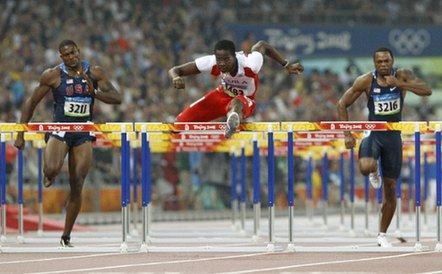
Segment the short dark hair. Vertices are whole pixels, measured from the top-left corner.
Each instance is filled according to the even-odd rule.
[[[377,49],[376,49],[373,54],[373,61],[375,58],[376,53],[381,52],[388,52],[393,60],[394,60],[393,52],[388,48],[386,47],[381,47]]]
[[[221,40],[217,42],[214,47],[214,51],[221,50],[228,50],[231,55],[235,56],[235,52],[236,52],[234,43],[232,41],[228,40]]]
[[[62,41],[61,41],[58,48],[60,53],[61,51],[61,49],[66,46],[71,45],[76,46],[74,47],[78,48],[77,44],[72,40],[66,39]]]

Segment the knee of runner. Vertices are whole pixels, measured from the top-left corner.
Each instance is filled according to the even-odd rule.
[[[371,159],[361,159],[359,162],[359,166],[361,173],[365,176],[367,176],[372,172],[376,171],[376,161]]]
[[[57,172],[58,174],[58,169],[56,165],[45,165],[43,170],[44,176],[50,180],[52,180],[55,176],[56,178]]]

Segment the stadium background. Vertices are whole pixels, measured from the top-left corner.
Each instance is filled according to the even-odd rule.
[[[249,51],[254,42],[264,38],[280,50],[291,60],[300,59],[305,66],[305,73],[297,77],[288,77],[277,63],[267,58],[260,74],[261,83],[257,98],[256,114],[247,121],[319,121],[336,119],[336,102],[357,76],[372,69],[372,51],[379,46],[389,46],[396,55],[395,66],[413,69],[417,75],[428,81],[433,89],[433,94],[428,100],[407,94],[404,120],[439,120],[440,114],[442,79],[442,0],[407,1],[307,0],[279,1],[251,0],[223,1],[119,1],[113,0],[25,1],[1,1],[0,44],[0,82],[0,122],[18,122],[22,102],[31,95],[43,70],[59,63],[58,44],[63,39],[72,39],[78,43],[83,57],[104,68],[114,84],[125,95],[122,106],[112,106],[97,102],[95,108],[95,122],[123,121],[132,122],[172,122],[181,109],[200,97],[217,83],[208,75],[185,78],[186,89],[177,91],[172,87],[167,72],[172,66],[186,62],[211,51],[215,42],[220,39],[233,39],[239,50]],[[228,154],[180,154],[171,153],[153,156],[154,207],[158,210],[226,209],[228,205],[229,169]],[[83,211],[110,211],[119,209],[119,162],[117,149],[95,149],[93,167],[86,182]],[[45,212],[58,213],[62,211],[68,188],[66,167],[53,186],[45,192]],[[277,206],[283,208],[285,201],[285,158],[278,158],[276,180]],[[25,180],[28,185],[35,190],[37,173],[35,149],[27,146]],[[8,145],[9,203],[15,200],[15,149]],[[50,94],[36,109],[33,121],[52,121],[52,100]],[[351,120],[366,120],[365,98],[361,98],[351,109]],[[296,187],[302,191],[304,163],[298,158],[296,164]],[[332,162],[330,176],[332,203],[337,201],[332,194],[337,182],[337,163]],[[316,191],[320,193],[320,161],[317,161],[314,176]],[[265,161],[262,161],[262,183],[266,180]],[[26,195],[27,204],[35,204],[35,196]],[[405,164],[402,177],[406,181],[410,173]],[[362,186],[362,177],[356,181]]]

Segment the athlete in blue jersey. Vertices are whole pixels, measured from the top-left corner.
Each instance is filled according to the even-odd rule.
[[[90,66],[89,63],[80,59],[80,51],[75,42],[71,40],[63,40],[59,46],[60,57],[63,63],[55,67],[45,70],[40,77],[39,84],[35,89],[31,97],[24,102],[20,123],[27,123],[31,120],[35,108],[48,92],[52,90],[54,101],[54,122],[86,122],[92,120],[94,98],[109,104],[121,104],[121,96],[108,79],[102,68],[95,66]],[[91,134],[87,133],[53,132],[48,139],[44,155],[44,187],[49,187],[61,169],[65,158],[68,153],[70,193],[66,206],[66,215],[64,231],[60,242],[62,246],[71,246],[70,239],[70,234],[81,207],[83,184],[92,162],[92,146],[91,142],[94,138]],[[15,146],[20,149],[24,149],[24,133],[19,133],[15,142]]]
[[[410,91],[420,96],[428,96],[432,93],[431,89],[425,82],[418,78],[409,69],[393,69],[394,58],[392,52],[387,48],[378,48],[373,55],[375,70],[360,76],[356,79],[352,87],[348,89],[340,99],[337,106],[339,118],[345,121],[349,120],[347,109],[364,93],[368,99],[369,121],[380,121],[397,122],[401,120],[401,114],[406,91]],[[380,158],[384,185],[384,199],[382,207],[382,216],[377,241],[379,246],[386,247],[392,246],[385,237],[386,232],[394,214],[396,206],[395,191],[396,181],[400,174],[402,162],[402,143],[400,131],[390,131],[380,132],[372,131],[370,135],[362,140],[359,151],[359,166],[361,173],[365,176],[369,176],[370,182],[376,189],[382,185],[378,173],[377,159]],[[345,144],[348,149],[353,148],[356,142],[351,132],[345,132]]]

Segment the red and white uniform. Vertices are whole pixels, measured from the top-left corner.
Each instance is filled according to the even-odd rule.
[[[210,91],[203,97],[192,104],[176,117],[178,122],[202,122],[211,121],[221,117],[225,117],[228,111],[229,105],[233,98],[237,98],[243,103],[243,117],[246,118],[252,115],[255,108],[255,94],[259,85],[258,73],[262,67],[263,61],[263,56],[260,52],[254,51],[246,56],[243,52],[237,52],[236,57],[238,64],[238,69],[237,74],[233,76],[228,73],[222,73],[217,66],[215,55],[204,56],[196,59],[195,63],[198,69],[202,72],[209,72],[220,79],[220,85],[215,89]]]

